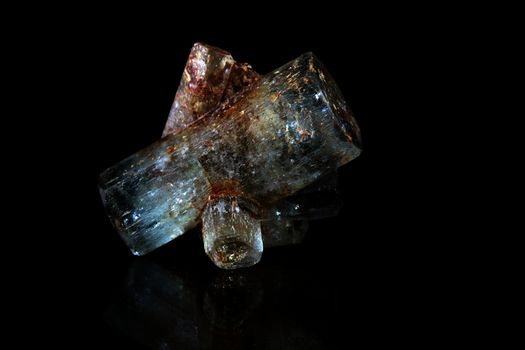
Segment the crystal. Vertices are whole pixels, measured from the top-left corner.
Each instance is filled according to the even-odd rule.
[[[117,229],[135,254],[144,254],[180,235],[198,223],[202,213],[204,240],[211,239],[207,251],[210,256],[235,256],[236,245],[223,245],[213,243],[232,233],[222,227],[226,223],[239,223],[234,235],[248,238],[236,240],[252,245],[247,251],[259,254],[261,229],[254,214],[239,206],[234,218],[231,212],[217,212],[216,208],[226,201],[230,203],[255,203],[260,212],[271,212],[279,201],[299,191],[335,169],[358,156],[360,152],[359,130],[334,81],[314,55],[309,52],[260,79],[246,64],[238,64],[225,52],[216,53],[206,46],[207,55],[195,55],[194,61],[205,62],[201,75],[204,81],[218,77],[217,89],[203,81],[192,84],[191,74],[185,74],[175,100],[165,132],[166,137],[104,172],[101,176],[101,192],[108,214]],[[198,110],[190,103],[180,104],[185,93],[189,96],[186,101],[198,101],[195,86],[207,91],[206,107]],[[214,253],[210,247],[226,247]],[[227,266],[238,267],[248,265],[234,263]],[[185,71],[190,71],[193,63],[189,62]],[[251,259],[249,264],[257,262],[258,258]],[[221,267],[220,258],[215,263]],[[193,50],[204,50],[197,46]]]
[[[252,214],[254,206],[249,203],[243,202],[238,202],[243,198],[223,196],[209,202],[206,207],[203,214],[203,233],[204,247],[205,251],[213,262],[218,266],[222,268],[228,269],[251,266],[258,262],[262,256],[263,246],[261,231],[261,222]]]
[[[229,52],[203,43],[196,43],[192,48],[164,130],[163,136],[180,131],[207,113],[215,109],[261,77],[248,64],[236,62]],[[272,231],[272,236],[277,232],[287,232],[287,230],[280,230],[277,226],[282,225],[285,217],[309,219],[323,218],[336,215],[341,204],[336,192],[337,180],[335,168],[333,173],[326,176],[292,196],[288,197],[277,203],[268,212],[270,216],[275,214],[276,226],[269,223],[263,226],[263,231],[267,228]],[[311,192],[323,192],[323,196],[313,196]],[[284,229],[295,226],[289,223],[284,225]],[[286,241],[286,237],[282,237],[280,241]]]
[[[211,111],[240,91],[246,86],[258,79],[259,75],[246,63],[237,63],[229,52],[201,43],[195,43],[190,53],[162,136],[174,133],[185,128],[206,113]]]
[[[197,225],[201,211],[207,202],[207,197],[211,188],[204,171],[198,160],[190,156],[188,144],[179,143],[179,149],[170,154],[163,148],[143,150],[104,172],[100,178],[100,191],[106,211],[113,224],[134,255],[143,255],[174,239]]]
[[[249,64],[236,62],[229,52],[201,43],[196,43],[192,48],[162,136],[180,131],[207,113],[212,111],[254,82],[260,77]],[[297,219],[309,220],[328,217],[336,215],[340,208],[341,202],[337,195],[337,175],[334,168],[334,172],[317,181],[294,195],[281,200],[268,210],[269,219],[262,223],[264,242],[265,247],[300,243],[304,237],[308,227],[308,223]],[[203,234],[206,238],[207,231],[203,229]],[[208,255],[215,256],[207,250]],[[294,220],[286,220],[292,217]]]

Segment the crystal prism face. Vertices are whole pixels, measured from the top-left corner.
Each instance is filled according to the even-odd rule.
[[[168,150],[160,148],[144,150],[125,160],[101,174],[100,181],[100,192],[107,213],[115,227],[134,255],[143,255],[174,239],[195,226],[200,220],[200,214],[207,202],[206,197],[211,190],[203,168],[195,158],[189,156],[188,146],[178,142],[178,149],[173,148]]]
[[[250,212],[241,211],[234,217],[230,212],[217,210],[216,198],[240,198],[257,204],[266,219],[262,221],[262,233],[267,246],[298,243],[302,238],[303,225],[296,220],[328,216],[338,210],[340,202],[317,205],[319,193],[336,186],[329,180],[318,180],[328,174],[335,174],[335,169],[360,155],[360,140],[359,129],[334,81],[315,56],[308,53],[261,78],[249,65],[236,63],[227,52],[197,43],[192,50],[164,132],[163,139],[107,170],[101,176],[101,192],[108,214],[114,225],[135,254],[144,254],[169,241],[193,227],[202,219],[207,253],[219,267],[234,268],[258,261],[257,251],[261,234],[261,225]],[[222,237],[232,234],[253,238],[238,240],[231,244],[222,244]],[[242,218],[239,229],[227,231],[223,226]],[[247,248],[238,242],[250,243]],[[243,250],[249,258],[243,259]]]
[[[231,269],[252,266],[260,260],[263,250],[263,245],[261,233],[261,223],[248,208],[250,205],[241,198],[236,197],[226,196],[217,199],[208,203],[202,217],[203,225],[202,231],[205,251],[213,262],[220,268]]]

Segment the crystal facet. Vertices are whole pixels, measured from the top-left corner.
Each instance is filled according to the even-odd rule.
[[[360,137],[358,127],[332,78],[313,54],[309,53],[260,78],[248,65],[236,63],[228,52],[197,43],[192,51],[166,126],[163,139],[107,170],[101,176],[101,192],[108,214],[114,225],[135,254],[144,254],[173,239],[196,225],[202,217],[205,250],[217,266],[225,268],[249,266],[257,262],[262,252],[261,230],[267,246],[294,243],[295,239],[273,239],[269,237],[286,236],[290,227],[301,226],[289,221],[316,216],[310,205],[300,205],[304,198],[335,187],[329,182],[315,182],[360,154]],[[312,184],[312,190],[297,192]],[[319,211],[319,217],[327,216],[327,212]],[[281,222],[283,230],[275,229]],[[338,209],[337,205],[330,212]]]

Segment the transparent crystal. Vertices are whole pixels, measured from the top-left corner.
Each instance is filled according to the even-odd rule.
[[[221,197],[209,202],[204,211],[202,219],[203,223],[202,231],[205,251],[213,262],[219,267],[226,269],[238,268],[251,266],[255,264],[260,260],[263,250],[263,246],[260,221],[256,219],[249,208],[250,203],[241,198],[228,196]]]

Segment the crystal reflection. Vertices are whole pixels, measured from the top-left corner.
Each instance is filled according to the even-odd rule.
[[[335,322],[334,306],[339,294],[318,275],[296,267],[283,268],[262,264],[246,270],[227,271],[195,267],[175,270],[141,258],[131,265],[125,282],[106,310],[105,319],[112,326],[149,348],[158,349],[325,349],[330,338],[330,322]]]

